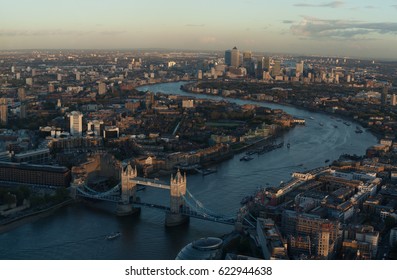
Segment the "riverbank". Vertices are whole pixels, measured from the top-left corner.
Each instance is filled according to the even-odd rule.
[[[250,101],[263,104],[271,104],[285,106],[308,111],[316,113],[324,114],[330,116],[337,117],[344,120],[352,122],[365,128],[367,128],[367,131],[374,135],[379,141],[381,139],[385,136],[382,133],[376,130],[372,127],[367,127],[367,124],[356,119],[352,116],[321,110],[320,108],[306,107],[298,104],[282,102],[266,101],[256,100],[249,98],[244,98],[236,96],[230,97],[224,97],[220,95],[202,92],[198,93],[187,89],[199,83],[196,81],[192,82],[188,82],[180,87],[180,90],[187,93],[195,95],[200,94],[208,96],[215,96],[220,98],[231,99],[236,99],[244,101]]]
[[[1,221],[0,224],[0,234],[11,230],[28,223],[33,222],[41,218],[46,217],[53,214],[55,211],[61,208],[72,204],[76,201],[72,199],[68,199],[68,200],[45,209],[40,210],[10,219],[5,221]]]

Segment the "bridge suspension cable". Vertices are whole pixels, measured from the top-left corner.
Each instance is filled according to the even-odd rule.
[[[236,218],[233,216],[229,216],[220,215],[211,210],[207,208],[197,199],[186,189],[186,192],[189,197],[193,200],[194,204],[185,196],[183,196],[184,201],[192,208],[197,212],[209,216],[211,216],[218,219],[225,219],[227,220]]]
[[[94,190],[90,188],[85,184],[84,183],[83,187],[78,187],[77,190],[81,193],[87,196],[95,198],[101,198],[116,194],[116,193],[120,191],[120,184],[117,185],[111,189],[107,191],[103,192],[99,192]],[[88,193],[87,191],[88,189]]]

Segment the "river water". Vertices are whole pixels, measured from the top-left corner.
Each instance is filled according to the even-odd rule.
[[[117,217],[107,211],[81,204],[75,204],[59,210],[54,214],[26,224],[10,231],[0,234],[0,259],[174,259],[181,248],[193,240],[208,236],[220,236],[230,232],[233,227],[195,219],[191,219],[190,224],[174,228],[165,228],[164,223],[164,214],[158,210],[143,208],[140,215],[128,217]],[[253,103],[272,108],[279,108],[294,116],[306,119],[306,126],[297,126],[283,136],[284,143],[290,142],[290,149],[284,147],[259,156],[248,162],[240,161],[240,155],[217,165],[218,172],[203,177],[199,174],[187,176],[187,186],[191,193],[209,209],[219,213],[234,215],[240,206],[241,199],[247,195],[252,194],[259,186],[277,185],[282,181],[289,180],[292,172],[305,170],[325,165],[325,160],[333,160],[345,153],[364,155],[366,148],[378,142],[370,132],[355,134],[356,125],[346,126],[335,117],[320,113],[310,112],[292,107],[275,104],[269,104],[233,99],[228,100],[240,104]],[[181,83],[169,83],[140,87],[144,91],[160,92],[220,100],[220,97],[185,93],[180,90]],[[139,193],[142,201],[167,205],[170,197],[166,191],[147,189]],[[122,237],[109,241],[105,239],[106,235],[119,230]]]

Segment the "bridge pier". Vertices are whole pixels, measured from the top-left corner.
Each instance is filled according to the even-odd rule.
[[[140,213],[141,209],[142,208],[136,208],[130,203],[125,203],[121,202],[117,204],[116,213],[117,216],[126,216]]]
[[[165,226],[168,227],[172,227],[182,225],[188,223],[190,219],[189,216],[186,216],[180,213],[174,213],[168,212],[166,213],[165,222]]]

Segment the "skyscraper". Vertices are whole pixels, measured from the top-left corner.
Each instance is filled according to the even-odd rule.
[[[6,98],[0,98],[0,121],[2,125],[7,125],[8,121],[8,103]]]
[[[80,112],[76,111],[72,111],[68,116],[69,116],[70,122],[70,134],[75,137],[82,136],[82,122],[83,114]]]
[[[227,66],[231,66],[231,50],[226,50],[225,53],[225,63]]]
[[[238,49],[236,48],[238,47],[234,47],[231,51],[231,66],[235,67],[239,67],[240,65],[240,53]]]
[[[297,77],[302,75],[303,74],[304,64],[302,60],[301,62],[297,63],[296,64],[296,75]]]
[[[262,57],[263,58],[259,58],[257,62],[256,73],[257,78],[261,78],[263,77],[264,65],[264,58]]]
[[[266,71],[270,71],[270,58],[268,57],[264,57],[263,60],[263,70]]]
[[[243,54],[243,66],[247,68],[248,67],[250,67],[252,59],[252,52],[250,51],[244,51]]]
[[[272,75],[275,76],[279,75],[281,70],[281,61],[279,60],[275,60],[274,63],[272,71]]]

